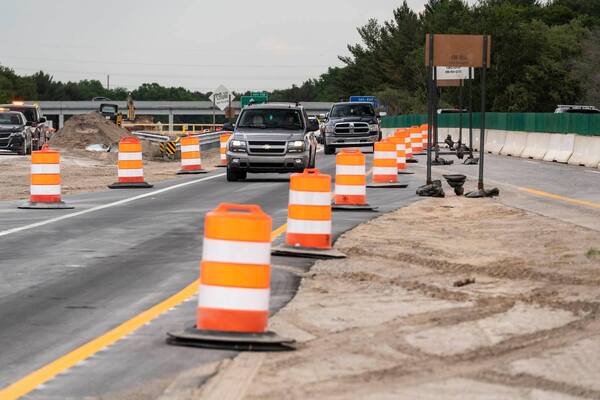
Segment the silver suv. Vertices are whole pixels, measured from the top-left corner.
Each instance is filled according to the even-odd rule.
[[[307,168],[314,168],[316,156],[317,142],[313,132],[319,129],[315,121],[310,121],[303,107],[298,104],[267,104],[248,105],[242,110],[235,125],[225,124],[224,130],[230,130],[234,132],[228,142],[227,161],[227,181],[236,181],[245,179],[248,173],[283,173],[300,172]]]

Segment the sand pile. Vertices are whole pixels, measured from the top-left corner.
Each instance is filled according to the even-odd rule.
[[[94,112],[87,114],[73,116],[66,121],[64,127],[56,132],[52,137],[50,141],[50,145],[67,149],[79,149],[83,150],[87,145],[94,144],[101,144],[106,146],[110,146],[119,142],[120,138],[129,134],[128,131],[115,125],[112,121],[105,119],[99,112]]]

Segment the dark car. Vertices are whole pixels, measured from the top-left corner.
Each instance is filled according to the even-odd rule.
[[[30,154],[32,149],[32,141],[31,132],[26,119],[22,113],[10,111],[0,111],[0,150],[6,150],[18,153],[20,155]]]
[[[50,131],[46,119],[42,114],[40,108],[34,104],[25,104],[19,101],[16,101],[10,104],[4,104],[0,105],[0,110],[19,112],[25,116],[31,135],[31,150],[40,150],[42,146],[50,138]]]
[[[317,124],[309,119],[303,107],[297,104],[267,104],[250,105],[244,108],[239,115],[235,126],[225,125],[224,129],[234,131],[228,143],[227,160],[227,181],[234,181],[246,179],[247,173],[282,173],[301,172],[306,168],[311,168],[315,166],[317,143],[313,132],[319,129]]]
[[[337,147],[354,147],[373,146],[376,141],[381,140],[381,132],[378,115],[376,113],[372,103],[364,102],[343,102],[334,104],[326,117],[326,121],[324,125],[324,136],[323,141],[325,146],[324,150],[325,154],[334,154]]]

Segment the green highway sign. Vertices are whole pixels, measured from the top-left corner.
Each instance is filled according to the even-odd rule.
[[[267,103],[268,101],[268,97],[267,93],[261,92],[257,93],[254,93],[253,92],[251,96],[242,96],[240,101],[241,103],[241,107],[243,108],[247,106],[252,102],[255,104]]]

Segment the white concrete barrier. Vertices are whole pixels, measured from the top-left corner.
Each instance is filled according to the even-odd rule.
[[[600,137],[590,136],[584,136],[576,135],[575,137],[572,156],[568,160],[568,164],[584,166],[594,168],[600,167]]]
[[[507,135],[507,131],[495,130],[486,130],[485,151],[489,153],[495,154],[499,154],[505,144]]]
[[[522,158],[529,158],[538,160],[542,160],[549,149],[550,139],[552,135],[547,133],[529,132],[531,133],[527,133],[527,138],[526,145],[521,155]]]
[[[525,148],[527,141],[527,133],[521,132],[508,131],[506,137],[505,143],[503,147],[500,152],[501,155],[520,157],[522,153]]]
[[[567,162],[572,155],[574,150],[575,134],[563,134],[555,133],[551,134],[548,151],[543,158],[544,161],[551,161],[563,163],[567,163]]]

